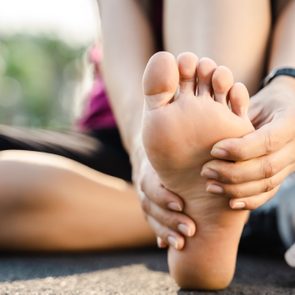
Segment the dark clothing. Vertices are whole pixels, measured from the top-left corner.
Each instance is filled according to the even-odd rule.
[[[104,129],[87,133],[71,132],[61,132],[24,128],[12,127],[0,125],[0,150],[23,150],[43,152],[59,155],[74,160],[103,173],[118,177],[131,182],[131,167],[128,155],[123,147],[119,133],[117,129]]]

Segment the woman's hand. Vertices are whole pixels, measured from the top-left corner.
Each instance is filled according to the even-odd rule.
[[[157,174],[144,153],[140,147],[141,152],[137,152],[137,160],[134,161],[134,156],[132,162],[138,164],[133,164],[134,170],[134,174],[133,178],[140,200],[143,211],[148,222],[157,236],[157,243],[160,248],[164,248],[169,245],[180,251],[184,247],[185,241],[185,237],[190,237],[194,235],[196,228],[192,219],[191,219],[182,212],[184,204],[181,198],[163,187]]]
[[[225,193],[231,198],[230,203],[231,208],[236,209],[254,209],[262,205],[274,196],[284,179],[295,170],[295,79],[288,77],[282,76],[276,78],[268,85],[260,91],[252,98],[249,113],[250,118],[256,130],[252,133],[240,138],[226,139],[219,142],[214,145],[211,151],[212,156],[217,160],[208,161],[203,167],[201,175],[208,178],[207,186],[207,190],[214,193]]]

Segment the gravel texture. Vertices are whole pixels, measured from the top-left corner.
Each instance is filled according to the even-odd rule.
[[[88,294],[126,294],[130,295],[147,294],[179,294],[183,295],[194,294],[250,294],[269,294],[295,294],[295,271],[285,264],[281,256],[254,254],[241,254],[239,257],[236,275],[232,284],[227,290],[216,292],[201,292],[180,290],[169,276],[167,271],[166,256],[164,251],[153,249],[99,253],[77,254],[9,254],[2,253],[0,257],[0,294]]]

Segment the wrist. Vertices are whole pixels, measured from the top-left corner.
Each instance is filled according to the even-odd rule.
[[[283,88],[289,90],[295,94],[295,78],[287,76],[279,76],[275,78],[265,87],[273,87],[278,88],[285,87]]]
[[[275,68],[267,75],[263,81],[263,83],[262,87],[264,87],[271,83],[274,80],[279,77],[287,77],[295,79],[295,68],[289,67],[279,67]],[[290,80],[292,79],[288,79],[286,80]]]

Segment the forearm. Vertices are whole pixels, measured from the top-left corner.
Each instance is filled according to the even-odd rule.
[[[111,0],[99,0],[101,16],[103,44],[103,53],[104,53],[102,66],[104,78],[112,107],[122,138],[125,147],[128,152],[132,153],[140,133],[143,104],[143,96],[141,82],[143,72],[148,59],[153,54],[154,48],[152,36],[148,23],[136,1],[132,0],[125,0],[121,1]]]

